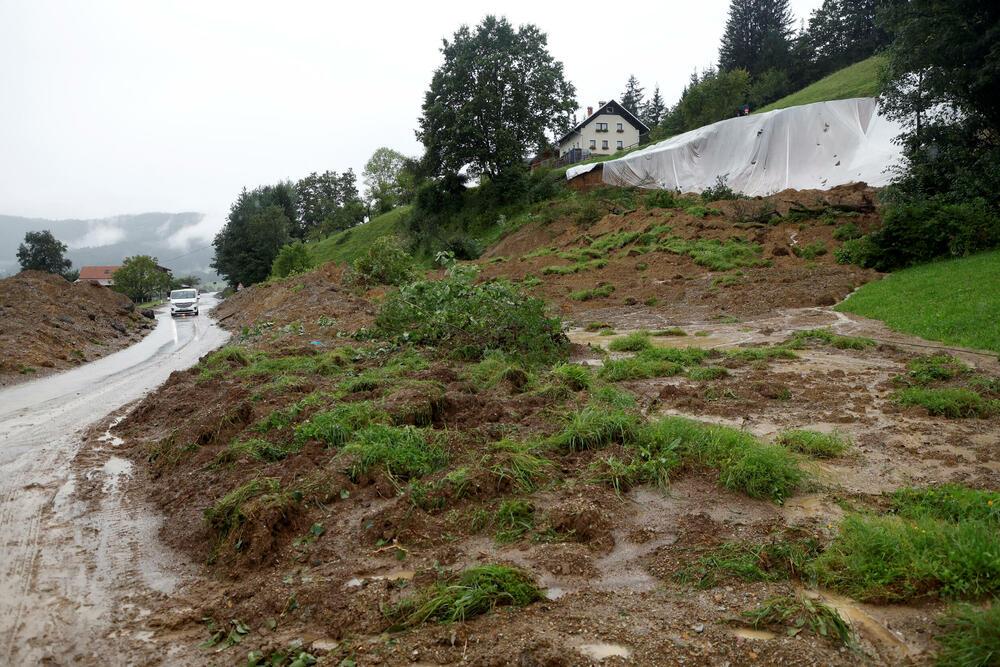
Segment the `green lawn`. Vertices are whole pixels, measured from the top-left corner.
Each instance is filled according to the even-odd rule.
[[[878,71],[885,61],[880,56],[874,56],[836,72],[800,90],[756,111],[758,113],[818,102],[863,97],[874,97],[878,90]]]
[[[965,258],[940,261],[903,270],[892,274],[880,281],[865,285],[835,309],[883,321],[894,330],[919,336],[926,339],[1000,353],[1000,251],[992,251]]]
[[[412,206],[402,206],[355,227],[332,235],[316,243],[310,243],[308,247],[315,267],[330,261],[350,263],[359,256],[379,237],[403,232],[406,220]]]

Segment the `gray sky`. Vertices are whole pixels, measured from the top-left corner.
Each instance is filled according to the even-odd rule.
[[[422,149],[413,136],[424,93],[441,58],[438,47],[464,22],[475,26],[487,13],[504,14],[513,24],[534,23],[548,35],[550,53],[565,64],[565,75],[576,85],[580,108],[619,96],[630,73],[636,75],[649,96],[658,82],[667,105],[674,104],[693,70],[714,63],[730,0],[678,1],[615,4],[521,2],[359,3],[211,1],[0,0],[0,214],[53,218],[93,218],[151,211],[201,211],[207,218],[181,240],[197,245],[211,239],[241,188],[301,177],[313,171],[354,169],[358,176],[371,153],[382,145],[416,156]],[[821,4],[821,0],[790,0],[797,23]]]

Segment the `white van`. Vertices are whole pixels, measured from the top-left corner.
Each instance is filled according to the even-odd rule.
[[[199,295],[197,289],[191,288],[185,288],[171,291],[169,298],[171,315],[175,317],[179,315],[198,315],[199,311]]]

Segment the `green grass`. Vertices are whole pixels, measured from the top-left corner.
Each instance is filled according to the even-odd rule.
[[[637,356],[605,361],[598,374],[601,378],[610,382],[616,382],[674,376],[684,371],[683,366],[675,362],[662,360],[652,360]]]
[[[520,569],[491,564],[467,569],[456,578],[438,582],[399,603],[387,613],[397,624],[406,627],[417,626],[429,621],[446,622],[461,622],[478,615],[492,611],[495,607],[506,605],[522,607],[542,598],[542,592],[533,581],[530,574]]]
[[[814,563],[813,568],[820,584],[842,592],[863,601],[905,601],[927,596],[940,596],[953,599],[974,599],[1000,593],[1000,535],[996,523],[970,519],[956,522],[937,519],[932,511],[922,511],[911,517],[852,514],[841,520],[838,536]]]
[[[826,434],[810,430],[786,430],[781,432],[775,441],[791,450],[809,455],[816,458],[835,458],[845,453],[850,446],[850,439],[835,433]]]
[[[994,598],[987,609],[965,604],[958,604],[952,607],[947,614],[938,619],[938,624],[944,631],[934,638],[938,641],[939,650],[935,657],[936,664],[945,667],[988,667],[1000,664],[1000,598]]]
[[[294,432],[295,441],[302,444],[311,439],[319,440],[329,447],[339,447],[348,442],[356,431],[387,419],[387,414],[375,409],[370,402],[355,402],[342,404],[329,411],[318,413],[296,426]]]
[[[827,344],[839,349],[848,349],[863,350],[869,347],[873,347],[878,344],[872,339],[860,337],[838,336],[829,329],[816,329],[812,330],[802,330],[796,331],[787,343],[788,348],[800,349],[812,341],[821,344]]]
[[[490,444],[490,452],[481,460],[497,481],[498,490],[504,490],[510,486],[525,492],[535,491],[542,481],[549,477],[548,471],[556,465],[537,451],[535,446],[507,439]]]
[[[779,504],[794,493],[808,476],[798,468],[796,457],[782,446],[764,444],[750,433],[722,426],[707,425],[697,421],[679,417],[665,417],[656,425],[663,439],[677,440],[679,453],[683,459],[715,468],[719,471],[719,481],[725,486],[755,498],[768,499]]]
[[[591,389],[593,381],[593,377],[588,367],[580,364],[570,363],[562,363],[553,367],[550,373],[552,378],[560,384],[574,392]]]
[[[643,331],[639,331],[630,333],[623,337],[614,340],[609,343],[608,348],[613,351],[631,351],[635,352],[651,348],[653,344],[649,341],[650,336],[649,332]]]
[[[569,292],[567,295],[570,299],[581,301],[587,301],[596,298],[602,298],[610,296],[614,292],[615,288],[613,284],[607,284],[591,289],[587,289]]]
[[[243,526],[257,514],[276,508],[281,508],[295,501],[291,494],[283,490],[279,481],[274,478],[258,478],[236,488],[218,500],[213,507],[204,511],[204,519],[214,539],[212,561],[222,547],[229,546],[240,547]]]
[[[964,258],[947,260],[910,268],[894,273],[880,281],[866,284],[835,309],[884,321],[891,329],[944,343],[1000,353],[1000,327],[983,325],[1000,321],[1000,251],[993,251]]]
[[[729,542],[710,549],[696,561],[683,566],[673,574],[673,579],[682,584],[693,583],[696,588],[704,590],[718,586],[723,578],[734,577],[747,582],[786,580],[793,577],[801,577],[807,563],[817,556],[820,546],[814,538],[788,538],[782,536],[769,543],[759,544],[748,542]]]
[[[885,61],[878,56],[874,56],[833,73],[822,79],[800,90],[756,111],[758,113],[800,105],[823,101],[829,101],[859,97],[874,97],[878,92],[878,75],[879,69]]]
[[[638,431],[638,419],[621,409],[591,405],[567,416],[564,429],[551,438],[551,444],[557,448],[566,451],[577,451],[589,449],[599,449],[615,442],[626,444],[635,441]]]
[[[971,371],[969,367],[956,358],[945,354],[938,355],[927,355],[916,357],[908,362],[909,371],[907,375],[908,379],[918,384],[922,385],[941,380],[946,380]]]
[[[709,381],[728,376],[730,373],[725,367],[713,365],[690,368],[685,375],[690,379],[696,381]]]
[[[519,539],[534,526],[534,505],[528,501],[519,499],[508,499],[503,501],[494,514],[494,521],[498,529],[495,538],[498,544],[503,544],[513,542]]]
[[[355,460],[349,472],[354,480],[374,467],[383,467],[390,477],[404,480],[418,477],[439,470],[447,464],[448,454],[434,443],[428,442],[425,432],[411,426],[399,427],[376,425],[359,430],[342,449],[342,453],[355,456]]]
[[[273,443],[260,438],[252,438],[245,440],[235,440],[218,454],[216,464],[224,464],[233,463],[242,458],[247,458],[259,461],[273,462],[282,460],[290,454],[300,451],[301,445],[294,442],[285,442]]]
[[[774,359],[798,359],[799,356],[786,347],[778,346],[767,346],[763,347],[746,347],[733,349],[722,352],[726,358],[735,359],[745,361],[754,361]]]
[[[678,337],[688,335],[683,330],[677,327],[669,328],[652,332],[651,335],[655,337],[670,337],[674,336]]]
[[[755,628],[779,626],[785,629],[785,634],[794,635],[805,628],[814,634],[839,641],[849,648],[856,649],[857,645],[854,631],[835,609],[817,600],[804,596],[779,596],[767,599],[756,608],[743,614]]]
[[[318,266],[330,261],[352,263],[357,258],[363,255],[376,239],[385,236],[400,235],[406,233],[406,222],[411,211],[411,206],[402,206],[355,227],[333,234],[318,242],[308,244],[309,253],[314,265]]]
[[[901,516],[911,518],[919,518],[923,517],[955,522],[966,521],[981,521],[1000,528],[1000,493],[972,489],[952,484],[946,484],[922,489],[910,488],[899,489],[890,496],[894,510]]]
[[[746,241],[738,237],[732,237],[724,242],[717,239],[690,239],[674,236],[661,243],[656,247],[671,253],[689,256],[698,264],[715,271],[726,271],[740,267],[752,267],[769,266],[771,262],[762,258],[763,246]]]
[[[953,418],[987,417],[996,414],[1000,409],[1000,401],[984,399],[979,393],[968,389],[958,388],[951,388],[931,389],[916,387],[910,387],[893,393],[892,397],[895,402],[905,407],[922,406],[927,409],[930,414]]]

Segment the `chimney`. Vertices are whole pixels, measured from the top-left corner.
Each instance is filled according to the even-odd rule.
[[[600,101],[599,104],[599,106],[604,106],[606,102],[604,101]]]
[[[587,115],[588,119],[592,114],[593,116],[593,107],[589,106],[587,108]]]

